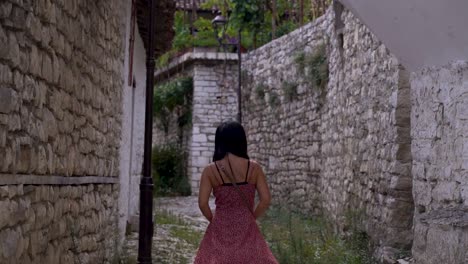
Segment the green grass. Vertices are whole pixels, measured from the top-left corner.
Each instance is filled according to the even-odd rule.
[[[188,226],[189,224],[184,221],[181,217],[175,215],[170,212],[165,210],[160,210],[162,211],[157,211],[155,214],[156,225],[164,225],[168,224],[173,225]]]
[[[307,217],[277,209],[272,209],[261,221],[261,229],[273,253],[281,264],[368,264],[372,263],[368,250],[368,240],[364,233],[357,233],[350,236],[349,238],[343,239],[333,233],[331,227],[323,217]]]
[[[155,253],[157,254],[154,263],[181,264],[189,264],[190,259],[182,252],[194,252],[197,248],[203,236],[202,232],[194,229],[189,222],[185,221],[182,217],[175,215],[169,211],[163,210],[157,210],[155,215],[156,229],[161,228],[168,231],[168,237],[170,237],[169,243],[173,243],[169,252],[166,250],[161,250]]]
[[[188,227],[172,226],[170,230],[171,236],[173,236],[185,241],[189,244],[197,248],[203,236],[202,232],[196,231]]]

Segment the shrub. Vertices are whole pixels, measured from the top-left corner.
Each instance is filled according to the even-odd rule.
[[[191,108],[193,93],[193,80],[189,77],[182,77],[157,86],[156,85],[153,98],[154,102],[153,115],[161,122],[163,130],[168,133],[169,127],[171,120],[171,113],[175,113],[177,116],[177,120],[179,127],[183,127],[191,123]]]
[[[152,162],[153,168],[153,179],[155,186],[155,195],[191,195],[191,190],[190,185],[184,169],[185,161],[185,156],[182,150],[178,147],[170,145],[169,146],[159,147],[154,147],[153,150]]]

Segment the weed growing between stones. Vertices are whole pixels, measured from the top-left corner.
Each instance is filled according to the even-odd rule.
[[[296,99],[298,93],[297,92],[297,87],[298,87],[297,83],[285,81],[283,81],[282,85],[282,89],[284,93],[286,100],[290,102]]]
[[[306,60],[306,56],[305,52],[301,51],[302,52],[297,53],[294,58],[294,62],[296,63],[296,67],[298,72],[300,75],[304,75],[305,73]]]
[[[255,93],[258,99],[262,99],[263,100],[265,96],[265,91],[267,88],[265,84],[261,83],[259,83],[255,88]]]
[[[274,108],[278,107],[281,103],[281,101],[278,94],[276,92],[272,91],[273,92],[269,93],[269,100],[268,100],[270,107]]]
[[[298,73],[303,77],[304,77],[305,81],[313,87],[321,91],[323,91],[327,85],[329,76],[328,61],[325,44],[320,46],[316,47],[315,51],[311,54],[307,54],[303,52],[297,54],[294,59]]]
[[[359,234],[350,239],[341,238],[332,232],[332,228],[323,217],[307,217],[297,214],[276,208],[272,208],[268,213],[261,221],[260,227],[275,256],[281,264],[307,264],[311,263],[322,264],[369,264],[373,262],[367,249],[368,241],[367,237]]]
[[[317,47],[316,51],[307,59],[308,73],[307,71],[308,78],[312,83],[314,85],[321,90],[324,90],[328,82],[329,75],[328,62],[325,45],[320,45],[322,46]]]

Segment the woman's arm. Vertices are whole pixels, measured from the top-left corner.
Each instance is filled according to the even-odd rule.
[[[256,208],[255,207],[254,215],[256,219],[257,219],[264,214],[267,210],[270,204],[271,200],[271,196],[268,185],[266,179],[266,177],[260,165],[256,164],[258,166],[257,171],[257,177],[256,186],[259,196],[259,202]]]
[[[208,167],[206,167],[203,172],[201,178],[199,193],[199,200],[198,198],[199,207],[203,215],[211,222],[213,215],[211,210],[209,206],[209,200],[212,189],[212,185],[208,175]]]

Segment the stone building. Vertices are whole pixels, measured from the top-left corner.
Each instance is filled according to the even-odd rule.
[[[468,78],[468,36],[465,29],[468,24],[468,18],[463,11],[468,9],[468,3],[464,1],[430,1],[408,3],[400,0],[383,3],[370,1],[341,0],[344,4],[358,16],[389,48],[411,72],[411,116],[411,138],[413,199],[415,206],[413,222],[413,232],[414,238],[412,252],[418,263],[468,263],[468,158],[467,102]]]
[[[35,1],[21,1],[5,0],[0,3],[0,263],[95,263],[108,262],[117,257],[128,219],[138,213],[138,185],[141,172],[144,118],[145,78],[145,52],[140,30],[132,24],[132,1],[116,0],[110,1],[63,1],[57,0]]]
[[[181,76],[188,76],[193,78],[192,118],[190,127],[184,128],[184,135],[183,149],[188,154],[187,167],[187,172],[191,187],[192,194],[197,194],[199,189],[199,184],[203,168],[212,160],[215,132],[216,128],[222,121],[235,119],[237,112],[237,97],[236,93],[237,85],[237,54],[216,52],[210,49],[198,48],[194,48],[192,51],[188,52],[172,61],[169,65],[159,70],[155,74],[155,78],[160,84]],[[158,120],[155,120],[155,125],[153,131],[153,145],[161,145],[173,143],[178,140],[173,136],[180,133],[179,129],[176,125],[172,124],[167,134],[157,126]]]

